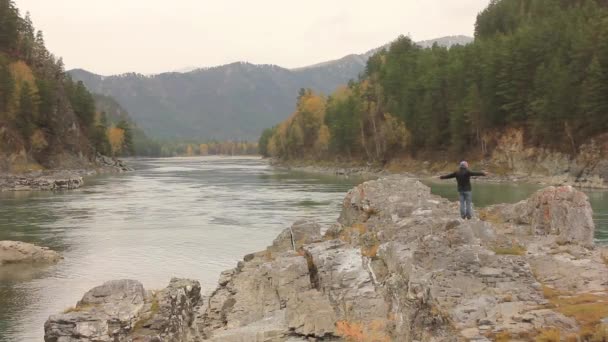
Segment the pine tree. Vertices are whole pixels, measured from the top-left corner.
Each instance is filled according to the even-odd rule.
[[[16,114],[16,124],[24,139],[27,141],[35,128],[35,105],[32,91],[30,86],[28,82],[23,82],[20,89],[19,101],[19,105],[18,110]]]
[[[126,121],[122,120],[115,126],[120,129],[124,132],[123,141],[123,145],[122,150],[123,154],[130,155],[134,155],[135,151],[133,143],[133,134],[131,125]]]
[[[13,96],[15,86],[14,85],[14,81],[7,65],[0,64],[0,113],[5,113],[8,109],[9,104]]]

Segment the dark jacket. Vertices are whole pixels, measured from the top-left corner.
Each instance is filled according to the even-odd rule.
[[[442,176],[439,178],[443,179],[447,179],[456,178],[458,185],[458,192],[465,192],[472,191],[470,180],[471,177],[480,176],[485,176],[486,174],[482,172],[474,172],[469,170],[465,168],[461,168],[455,172],[448,175]]]

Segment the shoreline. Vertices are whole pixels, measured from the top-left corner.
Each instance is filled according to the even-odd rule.
[[[270,160],[270,165],[277,168],[292,171],[336,176],[349,178],[350,177],[360,177],[365,180],[369,180],[394,175],[408,176],[422,180],[433,180],[441,174],[449,172],[445,170],[432,172],[427,169],[420,171],[391,171],[391,169],[374,166],[356,166],[333,164],[335,165],[314,165],[302,163],[287,163],[275,160]],[[530,175],[514,173],[508,176],[492,174],[484,177],[477,177],[476,180],[482,183],[491,183],[495,184],[508,183],[525,183],[543,186],[572,186],[579,189],[600,190],[608,190],[608,184],[598,177],[592,181],[582,182],[578,182],[573,179],[568,174],[552,176]],[[428,163],[426,162],[420,162],[420,166]]]
[[[124,161],[100,155],[95,159],[95,168],[71,169],[63,169],[32,171],[18,174],[6,173],[0,174],[0,192],[37,191],[56,191],[73,190],[82,187],[85,183],[85,177],[103,174],[128,172],[133,171]]]

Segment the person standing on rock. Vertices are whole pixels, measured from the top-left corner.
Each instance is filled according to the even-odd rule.
[[[478,172],[470,171],[468,163],[465,161],[461,161],[458,171],[440,177],[440,179],[447,179],[456,178],[458,186],[459,199],[460,203],[460,211],[462,219],[471,219],[473,215],[472,204],[472,189],[470,179],[471,177],[480,176],[488,176],[487,172]]]

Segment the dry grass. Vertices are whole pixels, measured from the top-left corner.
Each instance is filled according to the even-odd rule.
[[[492,250],[498,255],[515,255],[520,256],[525,254],[527,250],[522,246],[516,245],[512,245],[514,246],[504,247],[494,247]]]
[[[489,211],[490,210],[485,209],[481,209],[478,211],[478,215],[481,220],[498,225],[503,224],[504,220],[497,214]]]
[[[607,342],[608,340],[608,324],[602,324],[597,327],[597,328],[591,339],[592,342]]]
[[[41,165],[33,163],[17,163],[19,164],[12,165],[11,168],[11,172],[16,173],[24,173],[34,171],[41,171],[45,169],[41,166]]]
[[[350,342],[364,342],[364,337],[363,328],[362,324],[358,323],[343,321],[338,321],[336,324],[336,333],[342,337],[346,340]]]
[[[357,223],[350,227],[344,227],[341,231],[339,236],[337,237],[341,240],[347,243],[351,243],[352,241],[352,235],[356,235],[360,236],[364,234],[368,231],[368,229],[366,225],[361,223]]]
[[[600,323],[603,318],[608,317],[608,295],[604,294],[599,294],[587,293],[574,295],[558,291],[550,287],[544,286],[543,291],[544,296],[549,300],[553,309],[567,316],[575,319],[581,327],[580,332],[580,338],[585,341],[608,341],[608,339],[604,340],[600,339],[595,339],[595,335],[601,336],[604,332]]]
[[[512,337],[510,333],[504,331],[497,334],[493,337],[493,340],[496,342],[507,342],[511,341]]]
[[[373,320],[368,324],[358,323],[356,322],[340,321],[336,323],[336,333],[347,341],[350,342],[389,342],[394,341],[385,333],[386,329],[386,323],[378,320]]]
[[[380,246],[379,243],[377,243],[372,246],[368,247],[363,247],[361,251],[362,255],[368,257],[372,258],[376,257]]]
[[[561,334],[559,330],[555,329],[546,329],[548,330],[543,330],[539,332],[539,333],[535,339],[536,342],[560,342],[561,340]]]

